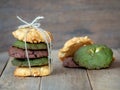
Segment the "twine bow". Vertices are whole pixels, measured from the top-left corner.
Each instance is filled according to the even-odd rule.
[[[21,25],[17,28],[21,28],[30,27],[31,26],[36,28],[40,27],[41,24],[40,23],[36,23],[39,21],[37,20],[44,19],[44,17],[43,16],[39,16],[37,17],[30,23],[27,22],[18,16],[16,17],[26,25]]]
[[[38,20],[43,19],[45,18],[43,16],[39,16],[37,17],[30,23],[27,22],[18,16],[17,17],[20,21],[24,23],[24,25],[20,25],[18,28],[32,27],[38,30],[39,30],[43,37],[47,45],[48,53],[48,63],[50,71],[51,72],[52,71],[51,64],[51,58],[52,60],[51,53],[52,48],[51,45],[52,47],[51,43],[51,39],[48,33],[46,33],[46,31],[41,28],[40,27],[41,24],[36,22],[38,22]],[[28,54],[27,45],[26,40],[27,36],[27,33],[30,31],[27,31],[25,35],[25,51],[28,63],[30,71],[31,76],[32,75],[30,62]],[[48,36],[50,43],[48,43],[47,38]],[[46,37],[46,35],[47,35],[47,36]]]

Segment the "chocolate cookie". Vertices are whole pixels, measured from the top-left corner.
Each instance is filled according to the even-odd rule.
[[[9,55],[12,57],[19,58],[23,59],[21,58],[26,58],[26,54],[24,49],[19,48],[11,46],[9,49]],[[47,57],[48,55],[48,51],[46,50],[28,50],[28,54],[29,58],[36,58]]]
[[[73,57],[69,57],[65,58],[65,60],[63,61],[63,65],[64,67],[68,67],[72,68],[73,66],[73,68],[78,67],[80,66],[78,65],[74,62]]]

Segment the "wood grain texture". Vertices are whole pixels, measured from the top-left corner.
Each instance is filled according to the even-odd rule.
[[[15,77],[13,74],[15,68],[16,67],[12,66],[11,61],[12,58],[11,57],[2,75],[0,79],[0,90],[38,90],[39,89],[40,81],[40,77],[29,77],[23,78],[25,77]]]
[[[8,53],[4,52],[5,53],[0,53],[0,77],[7,63],[8,59],[9,58]]]
[[[91,89],[88,79],[87,75],[86,70],[80,69],[65,68],[63,67],[61,62],[58,58],[57,55],[58,51],[54,51],[52,55],[54,59],[53,62],[53,72],[50,76],[44,77],[42,77],[41,81],[41,85],[40,90],[91,90]]]
[[[40,15],[46,16],[45,17],[45,19],[41,21],[41,27],[53,33],[54,39],[54,49],[58,49],[62,47],[65,41],[75,36],[83,36],[87,35],[91,37],[95,42],[105,44],[113,48],[119,48],[120,46],[120,4],[120,0],[71,0],[34,0],[1,0],[0,5],[0,53],[1,51],[5,51],[9,48],[8,47],[12,45],[15,40],[11,33],[15,30],[16,30],[18,26],[24,24],[16,18],[16,15],[18,15],[28,22],[30,22],[36,17]]]
[[[89,76],[89,77],[93,90],[120,90],[120,49],[118,50],[113,50],[114,52],[115,60],[111,67],[107,69],[97,70],[89,70],[87,71]]]
[[[9,90],[7,89],[12,90],[79,90],[77,89],[82,90],[91,90],[91,88],[87,77],[86,70],[78,69],[71,69],[62,67],[61,64],[60,60],[58,60],[57,56],[57,52],[59,51],[53,51],[52,55],[53,57],[53,68],[54,68],[53,72],[50,76],[42,77],[42,79],[39,77],[29,77],[25,78],[19,77],[15,77],[13,74],[15,68],[16,67],[12,66],[11,62],[12,58],[11,57],[0,79],[0,89],[3,90]]]
[[[77,69],[71,68],[65,68],[62,66],[62,62],[60,60],[59,61],[57,56],[58,50],[54,50],[52,53],[53,59],[53,71],[51,75],[50,76],[42,77],[28,77],[24,78],[20,77],[14,77],[13,73],[15,68],[16,67],[12,66],[11,61],[12,58],[11,57],[5,69],[0,78],[0,90],[119,90],[120,88],[120,53],[120,49],[113,49],[114,55],[114,56],[116,59],[113,64],[112,64],[110,68],[106,69],[98,70],[87,70],[79,68]],[[0,56],[6,56],[6,53],[2,54],[0,54]]]

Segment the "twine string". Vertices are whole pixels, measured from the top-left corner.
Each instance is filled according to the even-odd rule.
[[[37,29],[41,32],[47,45],[48,53],[48,63],[50,72],[52,72],[51,59],[52,61],[51,52],[52,48],[51,47],[51,42],[52,44],[50,36],[49,37],[48,33],[45,32],[47,31],[45,31],[41,28]],[[48,42],[46,38],[47,38],[48,35],[49,43]],[[46,35],[47,35],[47,36],[46,37]]]
[[[27,30],[25,34],[25,52],[27,59],[28,64],[30,72],[30,75],[32,75],[31,66],[28,53],[26,40],[27,38],[27,33],[30,31]]]

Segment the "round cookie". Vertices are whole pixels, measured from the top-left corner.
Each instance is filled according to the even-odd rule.
[[[36,67],[32,67],[31,69],[28,67],[17,67],[14,72],[14,75],[17,76],[23,77],[30,76],[35,76],[33,77],[38,76],[45,76],[49,75],[51,71],[50,70],[48,65],[46,66]]]
[[[49,42],[53,40],[53,37],[51,33],[47,31],[43,31],[45,32],[42,33],[38,30],[32,27],[26,27],[24,28],[18,28],[16,31],[12,32],[13,36],[17,39],[23,41],[25,41],[25,35],[26,37],[26,42],[32,43],[36,43],[45,42],[43,35],[43,34],[44,33],[46,36],[47,41]],[[27,31],[27,36],[26,34]],[[49,37],[48,38],[48,36],[49,36]]]
[[[66,42],[63,47],[63,48],[59,50],[58,56],[60,59],[60,60],[64,61],[65,59],[65,58],[69,57],[73,57],[74,53],[81,47],[86,45],[93,44],[93,41],[89,38],[86,36],[84,37],[74,37]]]
[[[31,43],[26,43],[27,47],[27,49],[36,50],[48,49],[47,48],[47,47],[46,43],[40,42],[42,43],[35,43],[37,44]],[[17,40],[18,41],[14,42],[13,46],[23,49],[25,49],[25,43],[23,41]]]
[[[79,66],[89,69],[98,69],[105,68],[109,67],[112,61],[113,57],[113,53],[111,49],[104,45],[100,45],[95,44],[91,45],[84,46],[80,48],[75,52],[74,56],[74,60]]]
[[[27,58],[26,55],[25,50],[23,49],[11,46],[9,49],[9,55],[12,57],[22,59]],[[34,50],[28,49],[27,52],[28,50],[28,54],[29,58],[35,58],[48,57],[48,51],[46,50]]]
[[[45,58],[39,58],[33,59],[29,59],[31,67],[32,66],[41,66],[49,64],[48,63],[48,58],[44,57]],[[15,58],[12,60],[12,64],[15,66],[24,67],[22,66],[27,67],[29,66],[28,63],[27,59],[19,59]]]

